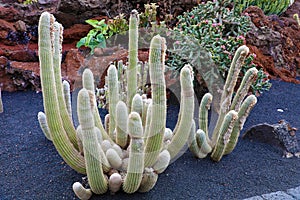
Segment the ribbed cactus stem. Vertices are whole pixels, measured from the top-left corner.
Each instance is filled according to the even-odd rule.
[[[128,110],[126,105],[123,101],[119,101],[117,104],[116,109],[116,142],[120,147],[124,148],[127,146],[128,136],[127,128],[128,122]]]
[[[181,100],[182,104],[180,105],[182,111],[181,120],[180,120],[176,130],[170,144],[168,145],[167,149],[171,155],[171,159],[174,159],[182,149],[187,142],[189,137],[189,130],[191,129],[194,113],[194,93],[192,79],[192,70],[190,65],[185,65],[182,69],[180,74],[181,92]]]
[[[43,132],[47,139],[51,141],[52,140],[51,137],[50,131],[48,126],[46,116],[43,112],[39,112],[38,114],[38,118],[39,124]]]
[[[144,168],[144,141],[142,137],[143,137],[143,129],[141,119],[138,113],[134,112],[133,112],[129,114],[128,129],[131,138],[130,145],[129,159],[127,173],[124,180],[123,186],[123,190],[127,193],[133,193],[137,191],[140,186],[142,179]]]
[[[116,124],[116,106],[119,100],[119,93],[117,71],[116,67],[114,65],[110,65],[110,66],[108,69],[108,78],[109,102],[109,112],[110,116],[109,125],[109,135],[111,139],[112,137],[115,142],[115,140],[113,134],[115,130]]]
[[[82,200],[89,200],[91,198],[92,194],[91,190],[89,189],[84,188],[82,184],[78,182],[75,182],[72,187],[74,192],[79,199]]]
[[[255,95],[249,95],[244,101],[238,113],[238,117],[237,121],[236,121],[228,143],[225,150],[224,155],[226,155],[232,152],[236,145],[238,140],[238,138],[245,122],[247,117],[249,116],[250,112],[257,102],[257,97],[256,99]]]
[[[72,122],[73,117],[72,116],[72,111],[71,100],[70,85],[68,81],[64,80],[63,83],[63,90],[64,98],[66,106],[69,116]]]
[[[91,105],[89,92],[84,88],[79,91],[77,103],[78,115],[79,122],[81,126],[82,132],[82,139],[84,154],[86,165],[86,169],[90,187],[93,192],[97,194],[102,194],[106,192],[108,188],[108,183],[104,175],[102,167],[101,159],[100,155],[101,147],[98,142],[97,136],[95,132],[95,127]]]
[[[151,166],[155,163],[160,152],[162,147],[163,140],[163,136],[166,124],[166,87],[164,73],[164,61],[166,48],[165,39],[158,35],[152,38],[150,46],[149,61],[150,78],[152,91],[152,102],[151,117],[150,128],[149,126],[150,132],[147,138],[145,150],[145,166],[147,167]]]
[[[93,74],[91,70],[87,68],[86,68],[83,73],[82,78],[83,87],[89,91],[93,94],[94,94],[95,90],[95,86]],[[112,141],[112,140],[108,135],[103,126],[97,106],[94,106],[93,114],[96,127],[98,127],[101,132],[103,140],[104,139],[106,139]],[[96,99],[94,95],[93,96],[93,104],[96,105]]]
[[[211,142],[208,135],[208,112],[210,108],[212,101],[213,98],[211,94],[210,93],[206,93],[203,97],[200,103],[199,110],[199,129],[200,129],[206,134],[206,138],[208,143],[212,143]]]
[[[129,24],[129,56],[128,61],[129,63],[127,71],[127,104],[129,107],[129,113],[131,110],[132,100],[134,96],[137,92],[137,72],[138,52],[138,34],[139,16],[137,11],[133,10],[130,15]]]
[[[251,85],[257,77],[258,70],[254,67],[249,69],[248,69],[242,80],[242,81],[234,98],[232,101],[231,108],[229,109],[237,111],[240,109],[240,104],[241,106],[242,102],[247,94]]]
[[[217,140],[218,136],[218,131],[219,131],[226,113],[228,113],[230,109],[232,97],[234,90],[240,71],[245,59],[249,52],[249,48],[247,46],[243,45],[243,46],[239,47],[235,53],[235,55],[231,64],[223,90],[220,103],[221,103],[220,107],[220,111],[216,126],[215,127],[212,137],[212,142],[214,145]]]
[[[55,81],[53,62],[53,34],[54,28],[53,26],[55,19],[50,13],[44,12],[41,16],[39,22],[39,44],[40,72],[41,82],[43,94],[44,105],[45,113],[47,117],[47,121],[51,134],[52,141],[56,148],[58,152],[68,165],[77,171],[81,173],[85,173],[85,164],[84,159],[77,150],[71,142],[64,128],[61,116],[60,115],[60,110],[59,103],[57,99],[57,95]],[[66,104],[63,102],[64,106]]]
[[[236,111],[232,110],[228,112],[225,117],[218,134],[220,136],[217,138],[217,142],[213,151],[211,155],[211,158],[215,161],[220,161],[224,154],[225,150],[230,138],[230,136],[233,130],[234,124],[238,117],[238,113]]]
[[[62,25],[57,22],[54,22],[53,27],[53,64],[55,80],[57,99],[59,103],[59,107],[60,113],[63,123],[64,128],[70,140],[76,149],[78,149],[76,135],[76,131],[71,118],[70,117],[66,104],[63,91],[63,87],[61,73],[61,58],[62,54],[61,53],[62,51],[63,29]]]

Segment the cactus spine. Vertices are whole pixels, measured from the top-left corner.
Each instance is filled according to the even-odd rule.
[[[190,136],[191,144],[190,149],[196,157],[201,158],[205,157],[212,151],[211,158],[215,161],[220,161],[223,155],[230,154],[235,147],[241,130],[245,121],[254,105],[255,105],[257,100],[254,95],[250,95],[245,99],[251,85],[256,78],[258,72],[256,68],[252,68],[247,71],[234,97],[233,98],[234,89],[236,85],[237,79],[244,61],[249,51],[248,47],[244,46],[240,46],[236,52],[230,67],[229,73],[224,86],[222,96],[221,96],[219,116],[211,138],[209,138],[207,126],[208,122],[208,112],[212,99],[212,95],[209,93],[205,94],[201,101],[199,111],[199,129],[195,132],[197,133]]]

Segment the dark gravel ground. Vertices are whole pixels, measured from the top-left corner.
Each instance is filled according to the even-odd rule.
[[[218,163],[213,162],[209,159],[195,159],[189,151],[177,160],[160,176],[156,185],[149,193],[142,194],[138,193],[130,195],[120,192],[113,196],[106,194],[98,197],[94,196],[93,199],[185,199],[240,199],[295,187],[300,186],[300,159],[295,158],[287,159],[282,157],[282,152],[270,145],[241,139],[236,148],[230,155],[225,157]],[[72,189],[72,184],[76,181],[81,181],[82,176],[67,166],[59,156],[51,142],[46,139],[39,127],[36,114],[43,109],[41,93],[29,92],[19,92],[11,93],[3,92],[4,113],[0,113],[0,200],[25,199],[76,199]],[[286,119],[293,126],[300,129],[300,85],[277,81],[273,81],[273,86],[269,92],[265,92],[258,100],[258,104],[254,108],[245,125],[244,130],[255,124],[267,122],[273,124],[282,119]],[[277,109],[283,109],[284,112],[278,112]],[[297,132],[298,140],[300,136]]]

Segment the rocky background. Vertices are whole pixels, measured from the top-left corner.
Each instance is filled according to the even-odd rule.
[[[62,68],[63,79],[69,80],[72,85],[78,76],[78,69],[83,66],[90,66],[96,63],[101,63],[100,68],[105,69],[111,61],[126,58],[127,52],[121,49],[116,49],[106,50],[115,52],[108,55],[103,51],[97,53],[94,58],[89,60],[85,59],[84,51],[80,51],[75,47],[77,42],[88,33],[91,27],[84,22],[86,19],[95,18],[111,18],[115,16],[119,13],[124,13],[128,15],[132,9],[137,9],[141,11],[143,4],[151,2],[144,0],[129,1],[111,0],[41,0],[31,5],[24,5],[16,0],[3,0],[0,4],[0,87],[5,91],[30,90],[40,90],[39,69],[37,50],[37,26],[39,17],[42,12],[47,11],[53,13],[59,22],[63,24],[64,28],[64,36]],[[250,48],[257,56],[254,62],[264,69],[272,78],[278,78],[289,82],[300,83],[295,76],[299,76],[300,66],[300,27],[292,17],[297,12],[299,16],[300,4],[300,0],[296,0],[292,6],[284,13],[280,17],[276,16],[265,16],[260,8],[254,7],[249,7],[244,13],[250,16],[253,23],[253,27],[246,37],[247,44]],[[158,13],[161,18],[166,14],[171,14],[176,16],[190,9],[202,1],[196,0],[183,0],[174,2],[167,0],[162,1],[150,1],[155,2],[159,5]],[[146,57],[145,52],[140,55],[142,60]]]

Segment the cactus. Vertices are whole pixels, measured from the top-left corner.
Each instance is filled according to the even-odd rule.
[[[255,105],[257,100],[254,95],[250,95],[245,99],[251,85],[256,77],[258,72],[256,68],[252,68],[247,71],[236,93],[233,98],[234,90],[241,67],[249,51],[248,47],[244,46],[240,46],[236,52],[230,67],[229,73],[224,86],[220,102],[220,107],[219,116],[211,138],[209,138],[208,129],[208,112],[213,96],[209,93],[205,94],[200,102],[199,113],[199,130],[195,130],[195,125],[192,126],[193,129],[190,137],[190,150],[197,158],[203,158],[207,156],[207,154],[211,153],[211,158],[215,161],[220,161],[223,156],[232,152],[236,145],[241,130],[245,121],[254,105]],[[194,134],[193,131],[196,131]]]
[[[139,20],[135,11],[131,14],[131,29],[129,33],[130,41],[129,68],[123,67],[122,62],[118,62],[118,68],[113,65],[109,66],[107,79],[109,112],[105,117],[105,127],[102,123],[97,106],[93,73],[90,69],[84,69],[82,76],[83,88],[79,91],[77,101],[77,113],[79,121],[79,125],[76,129],[72,121],[69,84],[65,81],[61,82],[60,68],[61,48],[61,34],[62,28],[49,13],[43,13],[40,20],[39,29],[40,33],[39,42],[39,49],[41,69],[41,75],[45,114],[39,113],[39,121],[45,135],[49,137],[66,163],[79,172],[87,174],[90,189],[85,188],[79,183],[73,184],[73,190],[80,199],[90,199],[91,193],[102,194],[109,190],[114,193],[121,189],[127,193],[132,193],[137,191],[146,192],[153,188],[158,178],[158,174],[162,173],[179,153],[188,140],[189,134],[186,130],[191,130],[194,107],[194,93],[192,83],[192,70],[189,66],[185,66],[180,74],[182,91],[181,90],[182,103],[176,131],[166,128],[166,86],[164,78],[164,60],[166,48],[165,39],[158,35],[151,40],[150,49],[149,64],[141,64],[139,70],[135,69],[138,62],[137,55],[137,27],[135,23]],[[152,95],[152,100],[139,93],[138,88],[142,87],[146,82],[148,67],[150,76]],[[125,87],[130,91],[127,95],[123,95]],[[132,78],[132,72],[137,78]],[[124,87],[124,83],[129,84]]]
[[[57,82],[55,76],[54,68],[60,68],[60,64],[56,61],[60,59],[58,58],[54,61],[53,56],[60,57],[59,52],[55,53],[53,47],[54,45],[56,50],[59,49],[61,39],[59,41],[57,37],[61,38],[62,33],[61,34],[62,29],[58,25],[54,25],[55,20],[53,16],[49,12],[45,12],[40,16],[39,27],[39,47],[40,69],[41,82],[43,94],[45,114],[47,117],[47,123],[49,128],[52,141],[57,150],[66,163],[74,169],[80,173],[86,174],[86,170],[84,158],[79,152],[77,148],[77,140],[76,144],[70,138],[70,133],[69,135],[64,127],[65,118],[64,120],[61,113],[60,104],[58,97],[58,93],[62,93],[62,91],[57,91],[58,87],[56,85]],[[66,111],[68,119],[69,117],[68,111]],[[54,64],[58,64],[59,66],[54,66]],[[76,138],[76,131],[75,136],[71,138]],[[62,103],[65,105],[65,102]]]

